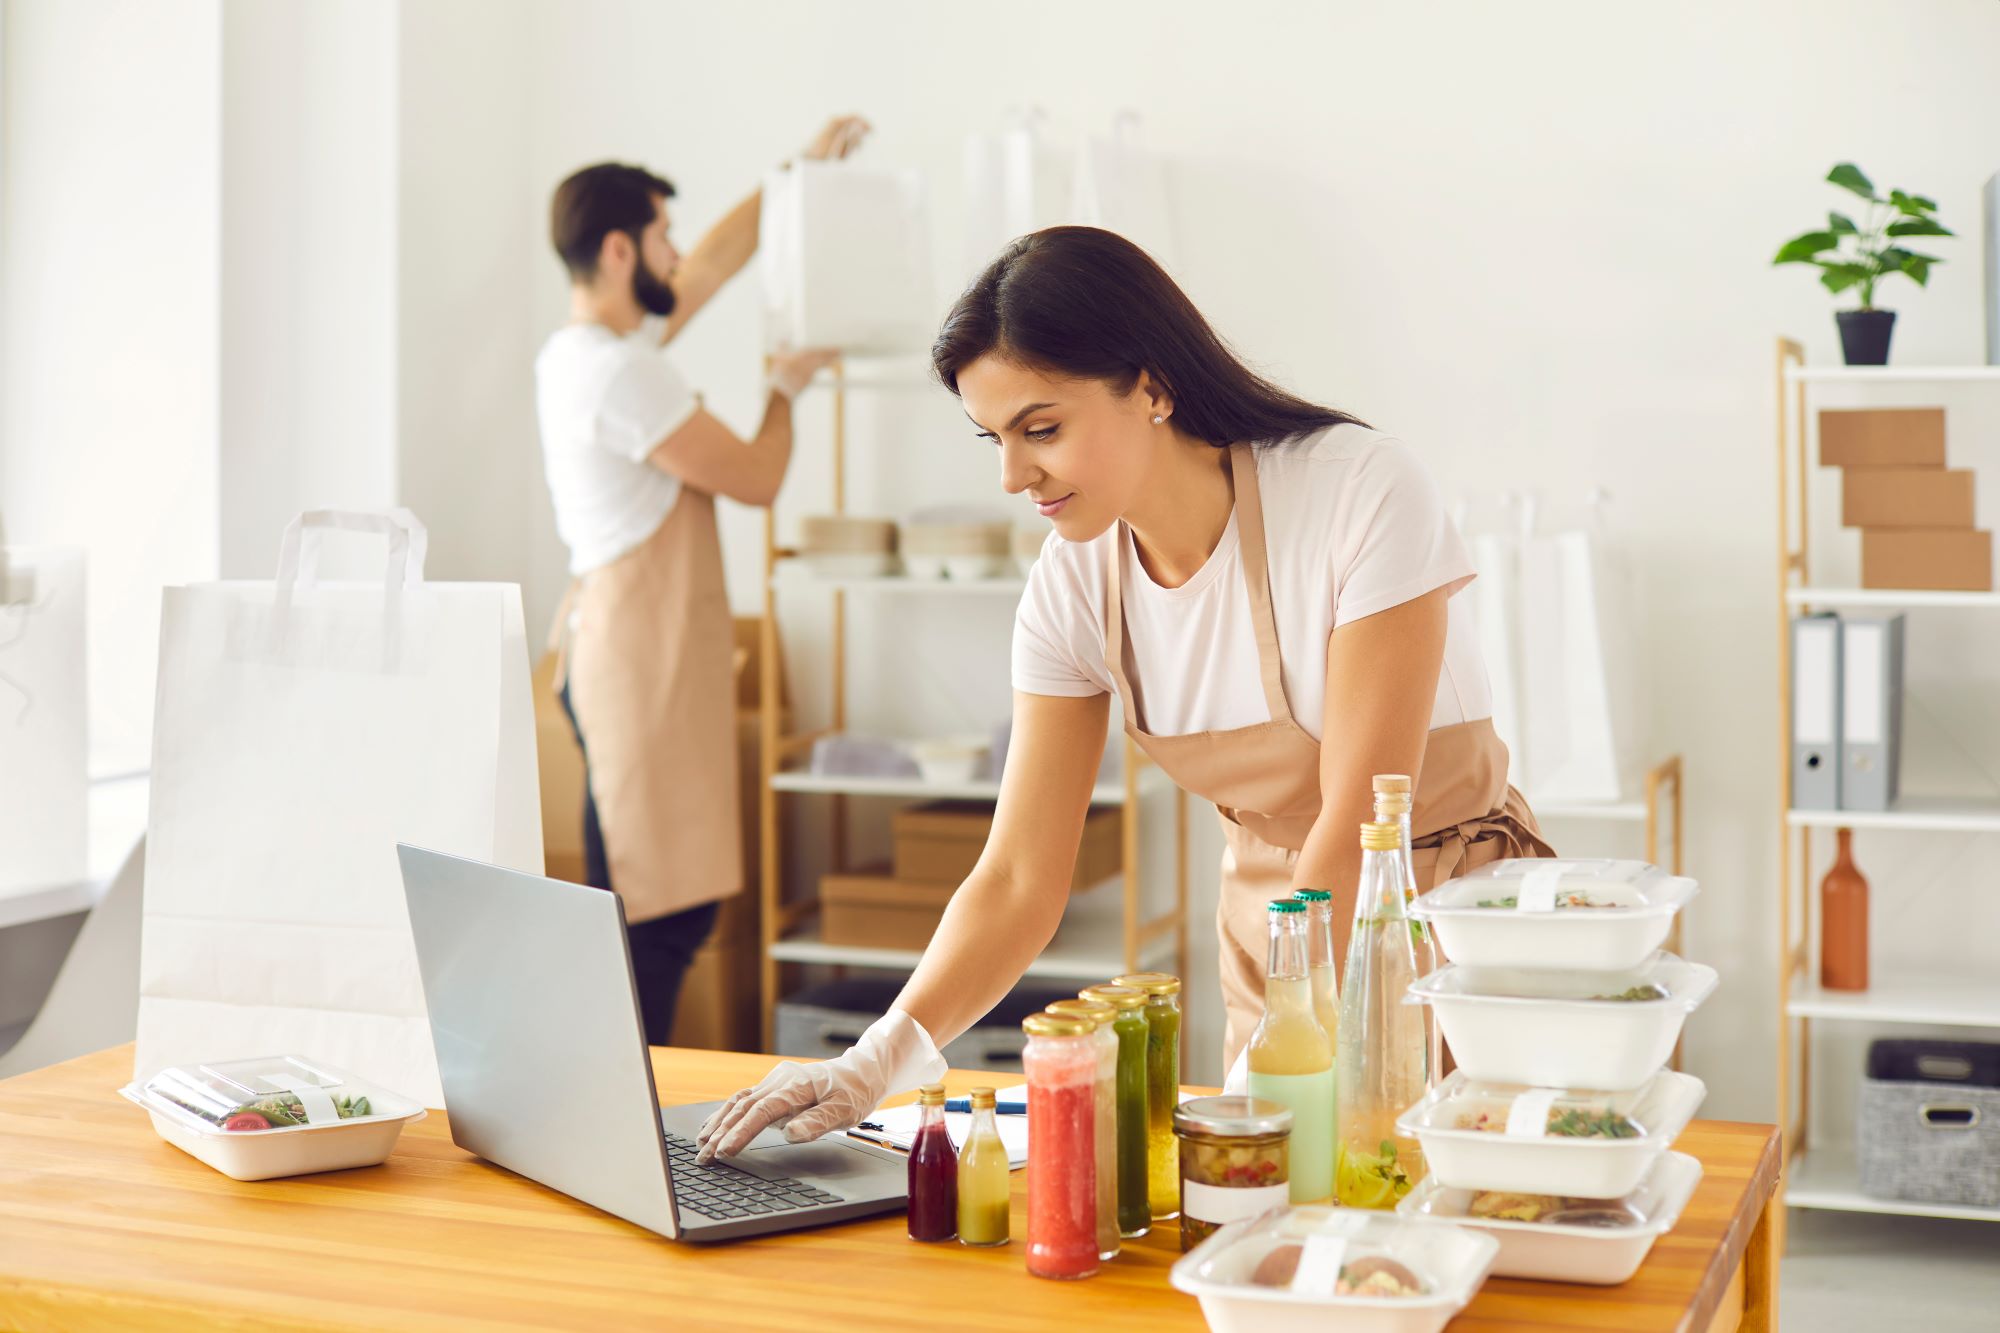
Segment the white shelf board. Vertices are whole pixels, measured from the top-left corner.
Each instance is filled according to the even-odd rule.
[[[1025,588],[1026,580],[1017,576],[970,580],[912,578],[906,575],[876,576],[821,576],[803,568],[795,571],[781,571],[772,577],[773,587],[781,591],[793,589],[821,589],[873,594],[972,595],[1004,595],[1017,598]]]
[[[1786,1010],[1792,1016],[1832,1021],[2000,1028],[2000,977],[1983,981],[1946,976],[1902,978],[1873,982],[1867,991],[1856,992],[1825,990],[1815,980],[1796,983]]]
[[[1028,967],[1024,976],[1069,979],[1091,982],[1103,981],[1127,971],[1123,954],[1122,918],[1116,916],[1096,914],[1066,921],[1046,949]],[[833,945],[821,941],[817,921],[771,946],[771,955],[780,961],[870,967],[906,971],[916,968],[922,951]],[[1170,961],[1175,947],[1171,934],[1157,938],[1141,950],[1140,968]]]
[[[1643,823],[1646,817],[1646,807],[1642,801],[1600,802],[1549,800],[1526,796],[1527,804],[1537,819],[1552,818],[1616,822]]]
[[[1901,383],[1988,382],[2000,384],[2000,366],[1974,365],[1944,366],[1894,366],[1799,365],[1787,364],[1784,377],[1790,382]]]
[[[801,771],[788,771],[773,775],[772,789],[783,792],[933,800],[997,800],[1001,786],[998,781],[980,780],[962,783],[933,783],[920,778],[871,778],[820,775]],[[1101,781],[1092,789],[1091,800],[1094,805],[1122,804],[1125,793],[1122,779]],[[1158,769],[1148,766],[1140,771],[1139,784],[1142,793],[1156,790],[1169,780]]]
[[[1910,1216],[1923,1216],[2000,1222],[2000,1209],[1882,1199],[1860,1193],[1855,1150],[1846,1146],[1812,1147],[1797,1158],[1787,1174],[1784,1202],[1790,1206],[1852,1212]]]
[[[2000,609],[2000,593],[1939,590],[1902,590],[1798,587],[1787,590],[1785,600],[1789,606],[1811,606],[1817,608],[1850,607],[1875,607],[1901,609],[1955,608],[1978,609]]]
[[[1789,810],[1786,821],[1791,827],[1872,829],[1941,832],[2000,833],[2000,797],[1946,798],[1910,796],[1900,799],[1892,810],[1878,812],[1846,810]]]

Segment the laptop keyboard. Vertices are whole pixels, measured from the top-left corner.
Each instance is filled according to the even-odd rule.
[[[789,1177],[769,1178],[759,1176],[717,1159],[704,1166],[696,1161],[697,1144],[668,1132],[665,1137],[675,1200],[680,1207],[717,1220],[783,1213],[820,1205],[843,1202],[841,1197]]]

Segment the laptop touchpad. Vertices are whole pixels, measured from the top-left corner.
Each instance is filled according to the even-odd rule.
[[[882,1161],[852,1147],[836,1144],[814,1142],[803,1144],[786,1144],[774,1149],[754,1148],[740,1156],[739,1162],[794,1176],[809,1176],[824,1180],[855,1179],[879,1180],[885,1165],[893,1169],[895,1164]]]

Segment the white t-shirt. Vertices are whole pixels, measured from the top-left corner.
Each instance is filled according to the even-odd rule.
[[[1316,739],[1323,738],[1327,644],[1333,629],[1446,587],[1450,589],[1446,645],[1431,729],[1492,716],[1491,696],[1469,600],[1454,595],[1475,577],[1470,555],[1425,464],[1402,442],[1357,425],[1341,425],[1293,442],[1254,447],[1285,696],[1299,725]],[[1106,560],[1123,560],[1124,612],[1139,720],[1149,733],[1160,736],[1239,728],[1272,720],[1264,695],[1235,513],[1217,547],[1196,575],[1178,588],[1162,588],[1146,573],[1122,524],[1088,543],[1069,543],[1052,534],[1036,563],[1017,611],[1012,653],[1013,688],[1031,694],[1076,697],[1113,692],[1105,639]]]
[[[558,533],[571,552],[570,572],[577,576],[609,563],[650,538],[673,507],[682,489],[679,479],[647,462],[648,455],[663,439],[688,421],[699,407],[699,399],[659,347],[664,321],[649,315],[635,332],[623,337],[601,324],[568,324],[549,336],[536,361],[537,408],[545,461]]]

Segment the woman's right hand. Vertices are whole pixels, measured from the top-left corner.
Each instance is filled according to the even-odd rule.
[[[717,1155],[732,1156],[746,1149],[765,1128],[782,1126],[789,1143],[806,1142],[832,1130],[854,1127],[888,1096],[940,1080],[946,1067],[929,1034],[915,1018],[901,1009],[892,1009],[865,1031],[855,1045],[836,1058],[811,1064],[783,1061],[754,1086],[735,1093],[705,1121],[697,1135],[698,1159],[705,1163]]]

